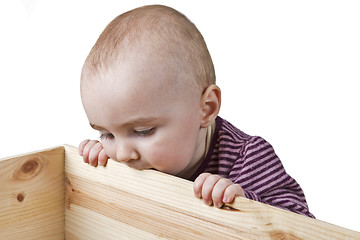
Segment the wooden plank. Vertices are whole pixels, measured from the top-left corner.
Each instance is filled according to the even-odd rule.
[[[95,168],[83,163],[75,147],[65,146],[65,231],[66,239],[225,239],[349,239],[360,239],[360,233],[273,207],[257,202],[243,198],[237,198],[233,204],[223,209],[207,206],[200,200],[194,197],[191,182],[152,170],[136,170],[110,160],[107,167],[99,167]]]
[[[0,239],[14,240],[23,239],[64,239],[64,146],[7,159],[0,159]]]

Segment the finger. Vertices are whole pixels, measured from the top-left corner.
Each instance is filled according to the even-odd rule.
[[[96,167],[98,163],[98,158],[99,154],[102,149],[102,146],[100,142],[96,142],[94,146],[91,149],[89,153],[89,156],[88,157],[90,165]]]
[[[199,175],[195,180],[193,186],[194,194],[197,198],[201,198],[202,197],[201,192],[202,194],[202,188],[203,184],[207,177],[211,175],[210,173],[203,173]]]
[[[99,154],[98,157],[98,164],[102,166],[105,166],[106,165],[109,158],[107,154],[106,154],[104,149],[102,149]]]
[[[234,201],[235,196],[240,196],[245,197],[245,195],[244,191],[240,185],[238,184],[233,184],[226,188],[222,201],[225,203],[230,203]]]
[[[221,178],[219,175],[211,175],[206,178],[204,183],[202,187],[202,198],[204,199],[204,203],[208,205],[211,205],[212,203],[212,192],[215,185]]]
[[[212,191],[212,200],[215,206],[220,208],[223,204],[223,197],[226,189],[234,183],[230,180],[226,178],[222,178],[218,180],[214,187]]]
[[[94,140],[90,140],[85,146],[83,152],[83,159],[85,163],[89,163],[89,159],[88,159],[90,151],[92,148],[98,141]]]
[[[87,139],[85,140],[84,140],[79,144],[78,151],[80,156],[83,156],[83,152],[85,145],[91,140]]]

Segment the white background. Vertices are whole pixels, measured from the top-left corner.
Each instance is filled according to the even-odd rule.
[[[311,211],[319,219],[345,227],[360,231],[359,183],[360,117],[359,107],[360,101],[360,3],[356,1],[284,1],[129,1],[114,0],[88,1],[64,0],[60,1],[0,0],[0,158],[63,144],[77,145],[84,138],[98,138],[98,133],[90,129],[81,104],[79,93],[79,78],[83,62],[102,30],[116,16],[123,12],[145,4],[160,3],[174,7],[189,17],[198,27],[205,37],[215,65],[218,84],[222,88],[223,98],[221,116],[249,134],[262,136],[272,144],[287,170],[301,185],[305,192]]]

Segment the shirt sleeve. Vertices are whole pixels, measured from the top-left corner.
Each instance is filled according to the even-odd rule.
[[[230,174],[234,176],[234,183],[241,185],[247,198],[307,216],[314,218],[314,217],[309,211],[305,196],[300,186],[291,176],[287,174],[280,160],[271,145],[261,137],[253,137],[248,142],[240,154],[241,157],[234,166]]]

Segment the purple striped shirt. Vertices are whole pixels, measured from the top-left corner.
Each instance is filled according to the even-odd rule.
[[[201,173],[206,172],[213,174],[217,174],[222,177],[230,179],[234,183],[239,184],[243,189],[247,198],[314,218],[314,217],[309,211],[304,193],[298,183],[290,176],[286,172],[280,160],[275,153],[271,145],[261,137],[253,136],[249,136],[222,118],[217,117],[216,121],[216,125],[207,155],[205,159],[197,171],[190,180],[194,181]]]

